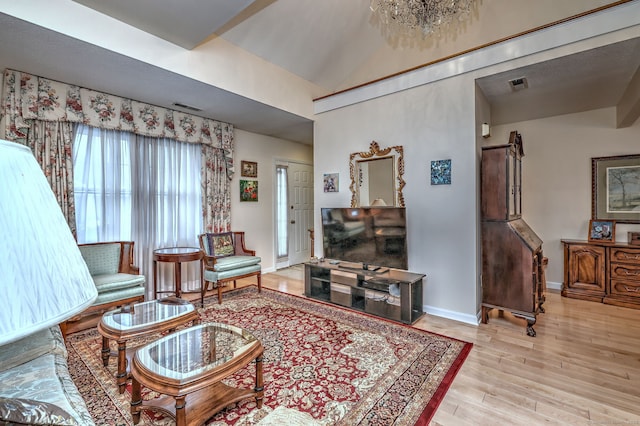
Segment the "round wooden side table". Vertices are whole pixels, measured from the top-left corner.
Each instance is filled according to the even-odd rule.
[[[158,293],[174,293],[176,297],[181,297],[183,292],[181,288],[181,264],[184,262],[200,261],[200,289],[196,292],[200,293],[203,283],[203,260],[204,254],[199,248],[191,247],[170,247],[168,248],[162,248],[154,250],[153,255],[153,265],[154,269],[153,284],[153,297],[156,298]],[[174,264],[175,287],[173,291],[169,290],[158,291],[157,286],[158,266],[158,262],[168,262]]]

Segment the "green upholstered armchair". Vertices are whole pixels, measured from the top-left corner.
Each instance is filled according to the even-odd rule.
[[[102,313],[117,307],[144,301],[145,289],[145,276],[139,273],[139,268],[134,265],[134,241],[118,241],[114,242],[103,242],[77,245],[88,268],[98,292],[98,296],[92,305],[79,315],[68,320],[60,326],[64,335],[85,328],[81,321],[82,317],[94,314]]]
[[[236,288],[236,280],[252,276],[257,276],[258,291],[261,292],[261,258],[254,255],[256,251],[246,249],[244,239],[244,232],[228,232],[224,233],[206,233],[199,235],[200,248],[204,253],[204,273],[201,297],[201,302],[204,306],[204,296],[210,285],[217,289],[218,295],[218,303],[222,303],[222,287],[231,281]]]

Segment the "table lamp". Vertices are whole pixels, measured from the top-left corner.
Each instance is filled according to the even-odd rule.
[[[81,253],[44,174],[29,148],[16,143],[0,140],[0,234],[2,238],[0,245],[0,286],[5,300],[0,311],[0,345],[5,345],[41,330],[58,324],[81,312],[91,305],[97,296],[97,291]]]

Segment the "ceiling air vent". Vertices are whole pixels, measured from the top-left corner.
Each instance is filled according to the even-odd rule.
[[[515,91],[524,89],[528,88],[528,82],[526,78],[527,77],[519,77],[521,78],[517,78],[510,80],[509,79],[509,84],[512,90]]]
[[[176,102],[175,103],[174,101],[173,106],[185,109],[196,112],[198,112],[202,111],[202,110],[196,107],[191,106],[184,104]]]

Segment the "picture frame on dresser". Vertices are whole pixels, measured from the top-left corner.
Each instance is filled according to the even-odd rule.
[[[619,223],[640,223],[640,174],[640,154],[592,158],[592,220],[614,220]]]
[[[590,220],[589,227],[588,241],[613,242],[615,241],[615,221],[609,220]]]

